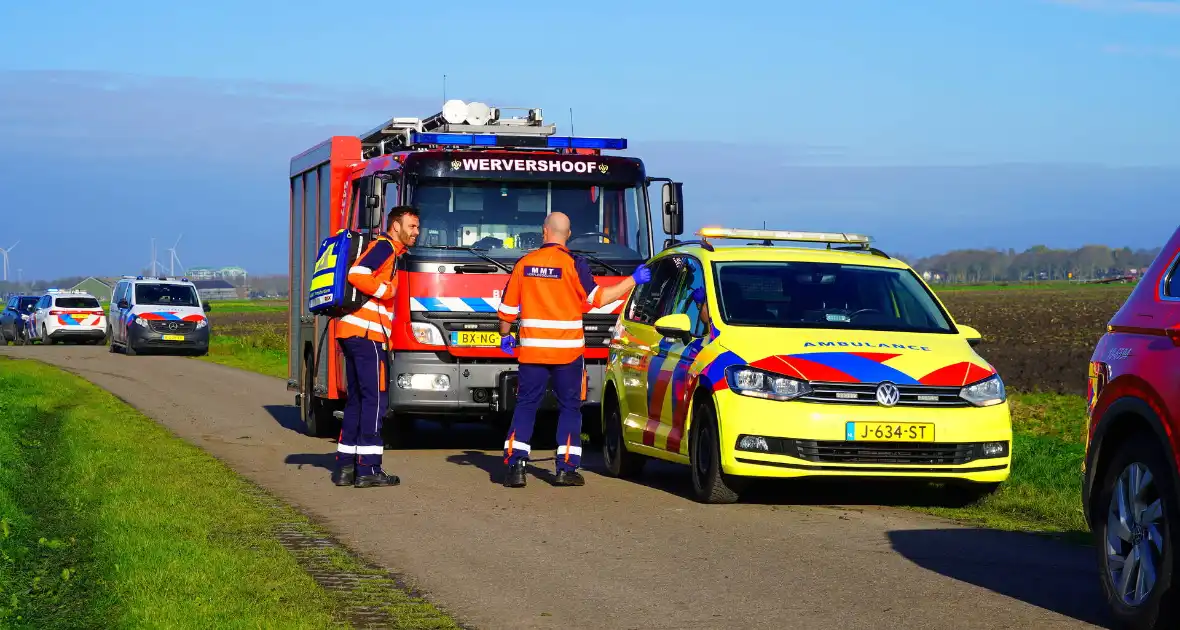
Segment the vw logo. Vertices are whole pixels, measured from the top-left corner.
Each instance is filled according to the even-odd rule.
[[[178,324],[174,322],[170,322],[167,326],[169,330],[177,330],[179,326]],[[878,392],[878,398],[880,398],[880,394]]]
[[[876,388],[876,399],[879,404],[886,407],[891,407],[897,404],[900,397],[900,393],[897,387],[893,384],[889,382],[883,382]]]

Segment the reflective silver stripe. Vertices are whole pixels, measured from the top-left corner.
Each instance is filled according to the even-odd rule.
[[[506,440],[504,444],[504,449],[507,450],[511,446],[512,450],[517,450],[525,452],[530,452],[530,444],[513,440],[511,441]]]
[[[499,311],[509,315],[516,315],[520,313],[520,308],[511,306],[501,302],[498,307]]]
[[[519,341],[519,345],[523,347],[568,348],[576,348],[585,346],[584,338],[580,339],[565,340],[530,338],[522,338]]]
[[[386,291],[386,285],[383,283],[378,285],[377,289],[374,291],[373,295],[375,298],[379,298],[383,297]]]
[[[353,315],[345,315],[339,320],[363,329],[378,332],[383,332],[388,336],[392,335],[392,329],[375,322],[371,322]]]
[[[562,445],[558,447],[556,452],[559,456],[567,453],[567,452],[571,455],[581,456],[582,452],[582,447],[578,446],[570,446]]]
[[[594,298],[598,291],[600,287],[596,286],[588,295],[586,301],[589,305],[594,303]]]
[[[579,319],[575,321],[561,320],[531,319],[525,318],[520,320],[519,325],[520,328],[560,329],[564,330],[579,329],[583,328],[583,321]]]
[[[358,447],[341,444],[338,443],[337,452],[341,453],[350,454],[356,454]]]
[[[372,269],[362,266],[354,266],[349,269],[349,274],[357,273],[366,274],[372,274]]]
[[[355,446],[357,455],[383,455],[383,447],[379,445],[374,446]]]
[[[393,313],[381,305],[371,300],[364,303],[362,308],[368,310],[377,312],[382,315],[389,317],[391,320],[393,317]]]

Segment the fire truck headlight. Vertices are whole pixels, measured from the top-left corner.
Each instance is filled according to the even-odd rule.
[[[448,391],[450,388],[450,379],[448,375],[442,374],[399,374],[396,380],[398,387],[402,389],[430,391]]]
[[[423,322],[412,322],[411,327],[414,338],[418,343],[426,345],[436,345],[440,346],[444,345],[444,340],[441,332],[435,325]]]

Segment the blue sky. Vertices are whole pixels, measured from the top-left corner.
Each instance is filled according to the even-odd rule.
[[[626,136],[653,174],[684,178],[689,228],[741,214],[745,225],[872,232],[885,249],[921,256],[952,247],[1078,246],[1092,242],[1143,247],[1158,245],[1177,225],[1180,184],[1180,2],[1160,0],[848,0],[708,3],[606,0],[574,3],[390,3],[350,11],[326,2],[257,2],[151,3],[128,0],[118,3],[38,2],[0,8],[0,242],[23,241],[11,260],[28,278],[80,273],[122,273],[146,265],[151,236],[168,245],[182,232],[181,259],[188,265],[241,265],[257,273],[282,272],[286,261],[286,170],[289,157],[333,133],[357,133],[393,115],[428,115],[442,102],[442,75],[448,75],[448,96],[506,106],[539,106],[565,133],[571,106],[578,135]],[[85,235],[62,235],[61,221],[85,225]]]

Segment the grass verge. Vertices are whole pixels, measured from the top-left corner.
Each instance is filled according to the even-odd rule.
[[[287,354],[285,350],[276,349],[266,340],[250,335],[239,336],[235,335],[214,335],[210,340],[209,354],[199,359],[206,361],[252,371],[278,378],[286,379],[288,373]]]
[[[999,529],[1058,533],[1078,542],[1084,539],[1086,528],[1081,499],[1082,469],[1086,421],[1084,399],[1080,396],[1060,394],[1017,394],[1010,396],[1014,434],[1012,475],[997,493],[975,504],[961,508],[922,507],[917,509],[957,520]]]
[[[22,628],[219,627],[294,628],[347,627],[340,614],[357,605],[354,594],[333,595],[320,588],[279,540],[275,530],[315,531],[305,518],[266,495],[201,450],[172,436],[165,429],[89,383],[43,364],[0,358],[0,627]],[[424,628],[456,627],[428,604],[400,592],[400,599],[361,603],[394,607],[411,621],[395,627]],[[335,561],[348,570],[366,570],[342,552]]]

